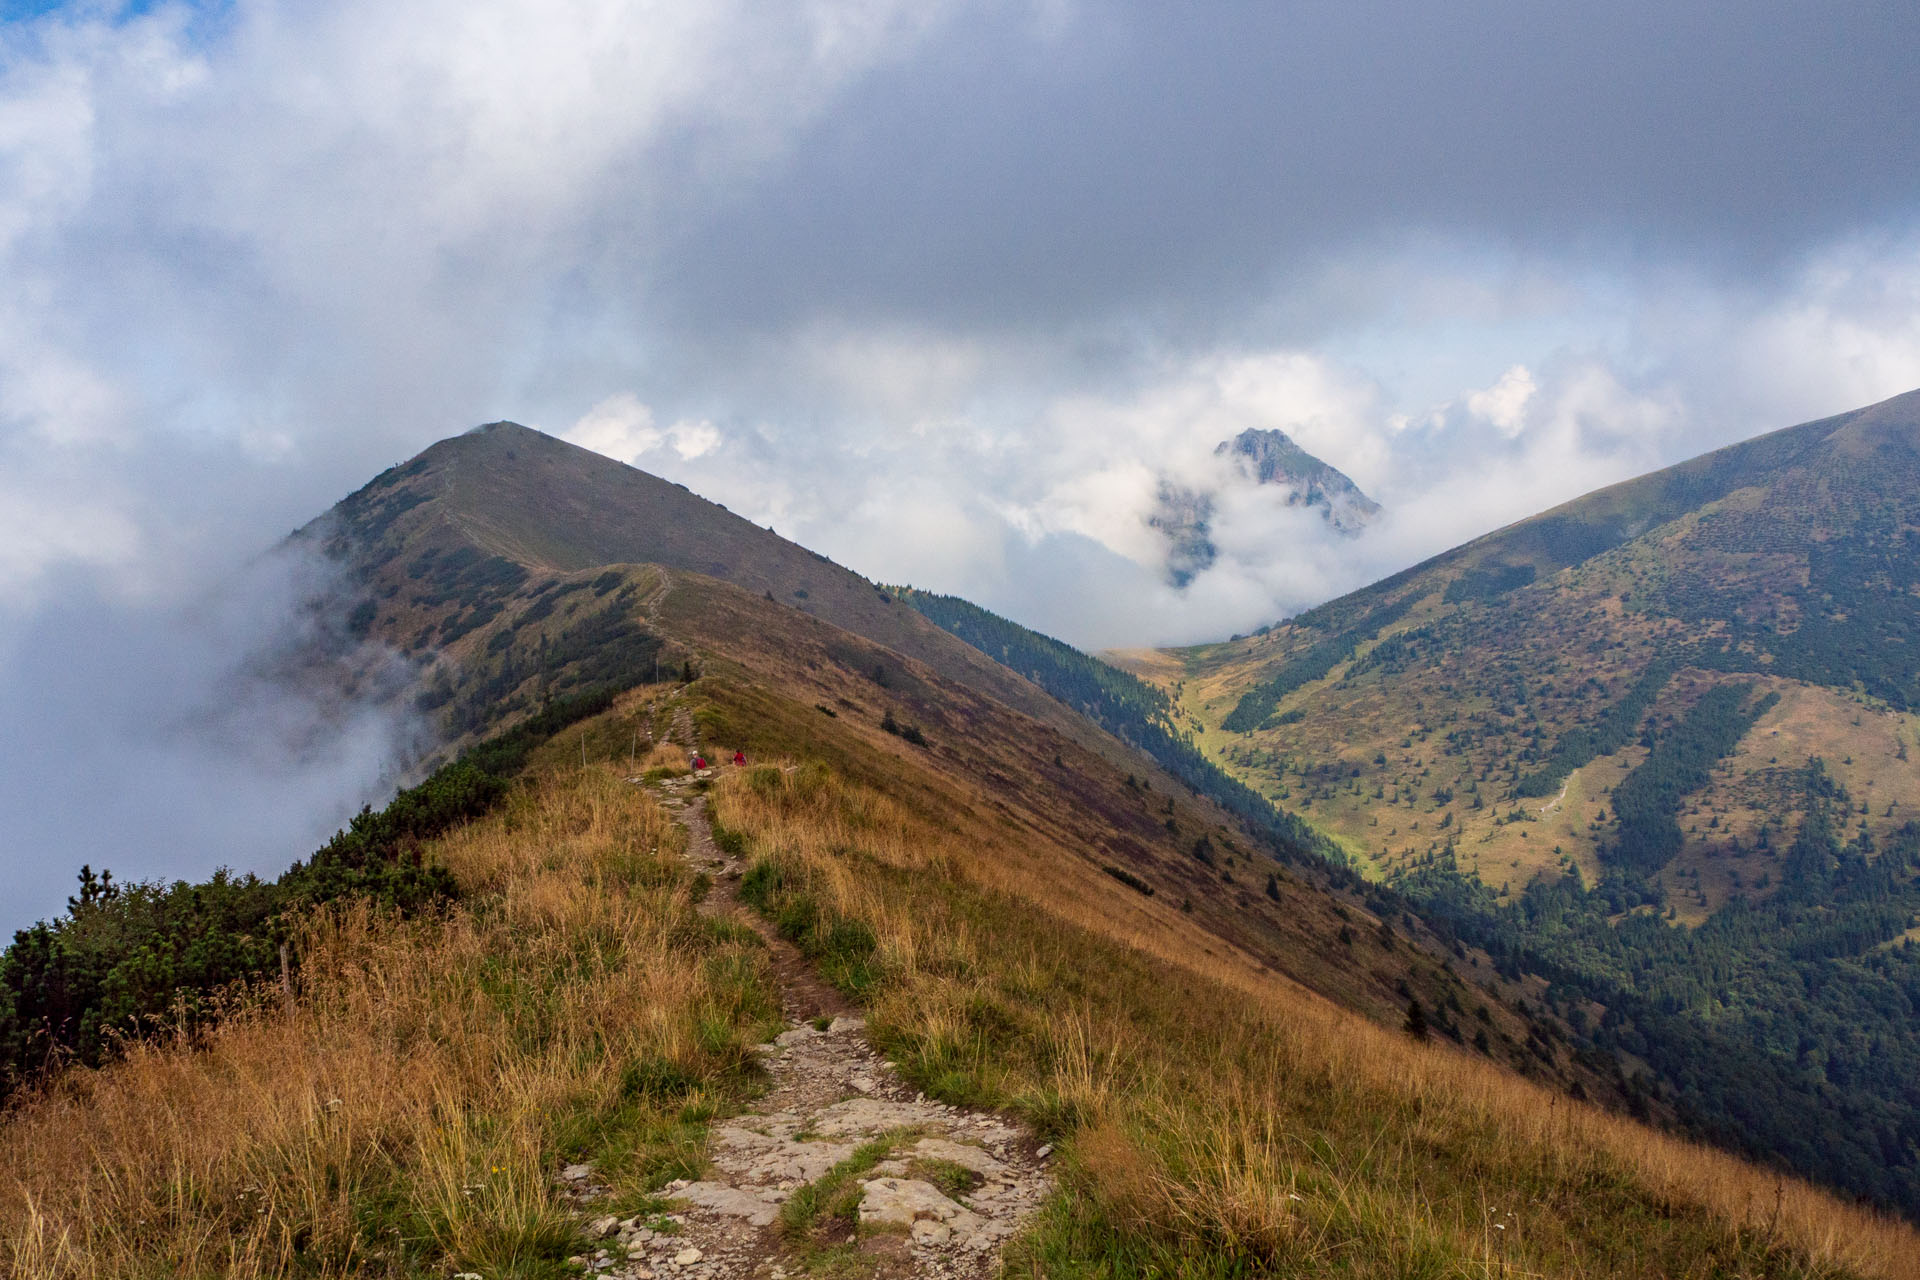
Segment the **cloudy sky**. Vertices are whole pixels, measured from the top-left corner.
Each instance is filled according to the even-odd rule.
[[[293,568],[260,564],[262,549],[383,467],[478,422],[512,417],[671,477],[877,578],[954,591],[1084,645],[1190,641],[1247,629],[1563,498],[1735,439],[1920,387],[1920,11],[1909,3],[1320,3],[1194,6],[862,0],[740,4],[454,0],[82,4],[0,4],[0,279],[0,852],[40,912],[76,863],[276,866],[359,795],[375,795],[392,725],[328,734],[239,675],[262,637],[283,634]],[[1160,479],[1203,476],[1212,445],[1248,426],[1280,428],[1354,477],[1388,512],[1364,539],[1330,539],[1311,517],[1252,500],[1223,507],[1218,565],[1180,593],[1167,586],[1145,518]]]

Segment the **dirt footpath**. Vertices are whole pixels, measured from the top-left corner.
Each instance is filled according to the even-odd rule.
[[[643,1219],[591,1219],[599,1251],[583,1260],[590,1272],[632,1280],[753,1277],[782,1280],[806,1275],[809,1258],[831,1265],[837,1274],[970,1279],[998,1274],[1001,1248],[1049,1193],[1048,1150],[1000,1115],[951,1107],[927,1099],[904,1084],[867,1041],[863,1020],[770,925],[738,902],[737,885],[745,865],[714,845],[704,796],[687,777],[664,782],[662,801],[687,834],[686,862],[713,879],[701,911],[746,922],[767,940],[789,1028],[760,1049],[772,1086],[751,1112],[714,1125],[708,1153],[713,1170],[703,1181],[671,1183],[662,1193],[675,1202],[671,1233],[655,1233]],[[809,1235],[782,1228],[782,1210],[797,1195],[829,1228]],[[592,1170],[574,1165],[562,1174],[582,1195],[590,1218]]]

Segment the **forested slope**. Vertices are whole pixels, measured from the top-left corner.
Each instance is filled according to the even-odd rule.
[[[1021,674],[1067,706],[1077,709],[1109,732],[1145,752],[1175,777],[1267,835],[1275,855],[1288,860],[1307,857],[1343,866],[1345,859],[1338,846],[1214,765],[1173,722],[1173,703],[1165,692],[1113,666],[956,597],[905,588],[893,588],[895,595],[942,627]]]

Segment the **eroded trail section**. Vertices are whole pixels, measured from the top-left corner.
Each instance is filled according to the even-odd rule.
[[[745,867],[714,844],[704,798],[688,777],[663,783],[663,802],[687,833],[685,860],[713,881],[701,910],[747,922],[767,940],[790,1026],[761,1050],[771,1088],[750,1112],[714,1126],[709,1146],[710,1172],[701,1181],[672,1183],[663,1193],[676,1202],[671,1232],[653,1232],[642,1219],[594,1221],[603,1242],[589,1269],[617,1277],[759,1277],[794,1280],[817,1268],[842,1275],[978,1278],[998,1273],[1001,1248],[1050,1191],[1045,1148],[1004,1118],[929,1101],[902,1082],[866,1039],[863,1021],[764,920],[739,905],[736,887]]]

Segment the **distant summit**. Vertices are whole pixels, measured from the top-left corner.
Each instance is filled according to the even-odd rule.
[[[1272,486],[1286,506],[1317,508],[1328,526],[1345,536],[1358,536],[1382,509],[1342,472],[1304,450],[1282,430],[1250,428],[1216,447],[1214,454],[1230,463],[1225,485]],[[1147,519],[1150,526],[1164,534],[1168,543],[1167,580],[1176,587],[1184,587],[1213,564],[1218,552],[1210,533],[1221,490],[1192,488],[1162,479],[1154,513]]]
[[[1232,457],[1239,471],[1259,485],[1274,485],[1285,490],[1287,504],[1319,508],[1327,523],[1341,533],[1358,534],[1382,509],[1345,474],[1302,449],[1281,430],[1249,428],[1233,439],[1216,447],[1215,455]]]

